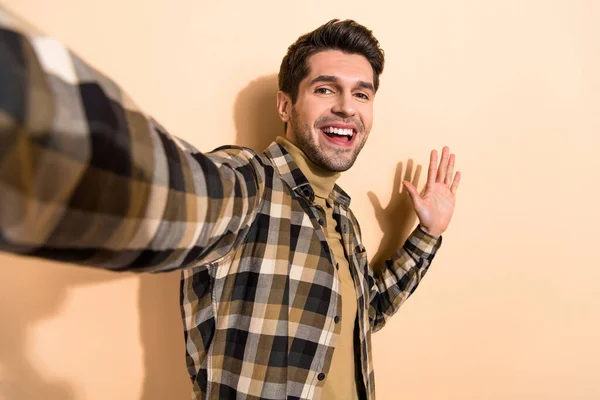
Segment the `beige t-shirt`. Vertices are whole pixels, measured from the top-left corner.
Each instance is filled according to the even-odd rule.
[[[311,162],[301,150],[284,137],[278,137],[276,141],[288,151],[311,185],[315,193],[315,203],[325,211],[326,221],[324,232],[337,264],[342,301],[342,310],[340,318],[341,330],[333,355],[330,368],[325,379],[321,398],[328,400],[347,400],[358,399],[355,368],[354,334],[355,320],[357,313],[357,298],[356,291],[342,244],[342,237],[336,229],[337,222],[333,217],[333,204],[329,197],[340,174],[328,171]]]

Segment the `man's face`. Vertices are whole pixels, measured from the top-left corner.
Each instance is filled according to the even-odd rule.
[[[296,103],[292,106],[289,100],[284,107],[279,107],[282,117],[288,124],[287,136],[293,142],[316,164],[330,171],[345,171],[351,167],[366,141],[372,126],[374,92],[373,83],[373,70],[366,57],[356,54],[348,54],[335,50],[327,50],[313,55],[308,59],[309,75],[301,81]],[[280,92],[279,101],[284,97]]]

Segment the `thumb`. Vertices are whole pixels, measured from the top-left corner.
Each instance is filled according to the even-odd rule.
[[[404,186],[407,190],[415,207],[416,208],[421,202],[421,198],[416,188],[413,184],[408,181],[404,180],[403,183]]]

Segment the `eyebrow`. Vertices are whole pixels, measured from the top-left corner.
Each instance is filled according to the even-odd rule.
[[[339,84],[340,80],[337,76],[329,75],[321,75],[316,77],[309,83],[312,85],[319,82],[323,82],[334,83]],[[371,91],[374,92],[374,87],[372,83],[363,81],[358,81],[358,85],[357,86]]]

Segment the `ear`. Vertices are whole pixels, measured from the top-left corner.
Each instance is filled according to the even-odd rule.
[[[282,91],[278,91],[277,96],[277,107],[280,118],[284,123],[288,123],[290,118],[291,109],[292,105],[290,97]]]

